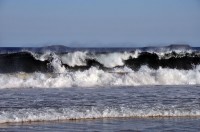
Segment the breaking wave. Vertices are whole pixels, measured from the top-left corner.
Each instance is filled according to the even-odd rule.
[[[12,52],[8,50],[0,52],[0,78],[1,88],[28,87],[43,87],[47,88],[52,87],[72,87],[76,86],[81,87],[106,86],[125,86],[148,85],[196,85],[200,84],[200,54],[199,50],[186,46],[182,47],[171,46],[171,47],[160,48],[116,49],[65,49],[65,47],[53,47],[54,51],[50,46],[45,51],[38,48],[26,49],[18,49]]]
[[[135,49],[130,51],[124,49],[124,51],[118,51],[114,49],[110,49],[110,51],[97,50],[86,49],[82,50],[78,50],[62,52],[54,52],[49,50],[43,52],[39,52],[28,50],[24,50],[17,52],[11,52],[6,53],[4,52],[0,54],[0,73],[4,73],[25,72],[29,73],[38,72],[59,72],[57,73],[64,72],[66,68],[66,70],[87,70],[92,67],[97,67],[103,70],[110,70],[117,67],[128,67],[135,71],[139,70],[142,66],[146,65],[150,68],[155,69],[162,68],[166,68],[186,70],[192,69],[196,66],[200,64],[200,52],[197,50],[169,50],[165,51],[161,50],[159,51]]]
[[[200,65],[194,69],[188,70],[181,70],[164,68],[160,68],[156,70],[148,68],[147,66],[144,66],[137,71],[133,71],[132,69],[126,67],[122,69],[123,68],[116,68],[111,72],[109,72],[93,67],[88,70],[71,72],[59,73],[37,73],[39,72],[32,73],[24,73],[4,74],[0,74],[0,88],[28,88],[32,87],[43,88],[51,88],[74,87],[81,87],[116,86],[127,86],[150,85],[200,85]]]

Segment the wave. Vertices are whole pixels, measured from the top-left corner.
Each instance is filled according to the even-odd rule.
[[[189,84],[196,85],[200,84],[199,76],[200,64],[200,50],[185,46],[179,47],[174,46],[161,48],[140,48],[108,49],[91,49],[87,48],[83,49],[70,49],[63,47],[58,47],[48,47],[44,49],[37,48],[27,49],[15,49],[10,52],[8,50],[0,53],[0,80],[1,84],[0,88],[27,87],[72,87],[77,86],[81,87],[100,86],[124,86],[147,85],[187,85]]]
[[[153,117],[195,117],[200,116],[200,110],[197,108],[190,109],[182,108],[176,108],[176,106],[167,107],[163,106],[158,106],[150,108],[134,108],[122,106],[120,106],[115,108],[111,107],[99,108],[98,107],[84,108],[75,107],[71,108],[48,108],[30,109],[32,108],[25,109],[1,111],[0,119],[0,123],[16,122],[20,122],[41,121],[45,121],[66,120],[72,120],[87,119],[108,118],[118,118],[127,117],[125,118],[132,117],[142,118]]]
[[[46,51],[43,53],[39,53],[31,51],[22,51],[15,53],[6,53],[0,54],[0,73],[6,73],[27,72],[25,73],[41,72],[45,73],[50,72],[58,73],[63,72],[66,70],[87,70],[92,67],[97,67],[103,70],[110,70],[114,68],[121,67],[128,67],[135,71],[139,70],[142,66],[147,65],[148,67],[153,69],[166,68],[185,70],[193,69],[200,64],[200,51],[184,50],[169,50],[164,52],[163,50],[158,52],[149,50],[148,52],[139,50],[129,51],[116,51],[110,50],[110,52],[90,51],[88,49],[84,51],[77,51],[58,53],[50,51]]]
[[[150,68],[146,66],[142,66],[137,72],[127,67],[121,68],[116,68],[111,71],[106,71],[93,67],[88,70],[82,71],[76,71],[70,72],[70,71],[63,73],[42,73],[38,72],[32,73],[24,73],[4,74],[0,74],[0,89],[7,88],[53,88],[76,87],[91,87],[114,86],[129,86],[152,85],[200,85],[200,66],[198,66],[194,69],[188,70],[181,70],[165,68],[160,68],[156,70]]]

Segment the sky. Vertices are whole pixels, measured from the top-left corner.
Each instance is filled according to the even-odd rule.
[[[0,0],[0,47],[17,47],[21,46],[28,47],[42,46],[59,44],[74,47],[131,47],[154,46],[162,46],[172,44],[189,44],[192,46],[200,46],[200,0]]]

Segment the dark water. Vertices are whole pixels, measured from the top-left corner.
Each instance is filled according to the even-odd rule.
[[[161,130],[170,131],[196,131],[200,129],[200,87],[194,85],[192,86],[148,86],[126,87],[102,87],[80,88],[75,87],[73,88],[32,88],[0,89],[0,112],[1,130],[10,131],[163,131]]]

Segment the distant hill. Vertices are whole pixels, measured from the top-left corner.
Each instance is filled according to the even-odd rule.
[[[63,45],[50,45],[52,46],[47,46],[42,48],[51,49],[65,49],[70,48]]]
[[[174,49],[190,49],[192,47],[190,45],[186,44],[172,44],[166,47],[169,47],[167,48]]]

